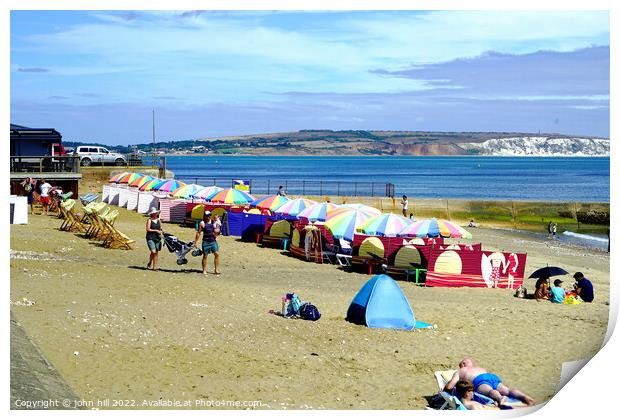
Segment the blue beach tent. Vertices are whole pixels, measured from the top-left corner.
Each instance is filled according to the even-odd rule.
[[[427,328],[431,325],[421,322],[416,322],[412,309],[398,284],[388,275],[381,274],[373,277],[364,284],[352,301],[348,309],[346,320],[359,325],[366,325],[371,328],[387,328],[409,330],[416,328]]]

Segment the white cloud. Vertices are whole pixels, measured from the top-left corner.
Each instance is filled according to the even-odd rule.
[[[263,17],[274,15],[268,12],[210,12],[180,18],[182,12],[170,11],[120,13],[90,12],[98,20],[93,23],[75,24],[55,33],[32,35],[12,48],[16,52],[25,51],[43,53],[59,62],[45,67],[55,69],[51,74],[83,76],[115,72],[128,74],[128,81],[139,71],[145,74],[139,83],[145,90],[157,88],[160,95],[187,96],[188,100],[259,98],[267,91],[278,92],[294,91],[354,93],[361,92],[393,92],[425,89],[425,83],[373,74],[371,70],[378,68],[397,71],[415,64],[449,60],[465,56],[475,56],[490,50],[513,53],[525,53],[543,49],[570,50],[609,40],[609,16],[602,12],[444,12],[410,13],[388,12],[338,14],[334,12],[323,26],[313,20],[315,14],[292,16],[299,25],[278,25]],[[70,66],[60,64],[63,57],[82,58]]]

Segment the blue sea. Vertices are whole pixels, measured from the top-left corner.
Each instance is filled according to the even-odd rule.
[[[393,184],[395,196],[407,195],[414,198],[456,198],[482,200],[499,200],[609,202],[610,192],[610,161],[608,157],[486,157],[460,156],[456,157],[432,156],[223,156],[167,156],[167,168],[175,173],[175,179],[205,185],[232,186],[232,179],[249,180],[253,194],[275,193],[278,185],[284,185],[289,194],[320,195],[342,195],[385,196],[387,183]]]

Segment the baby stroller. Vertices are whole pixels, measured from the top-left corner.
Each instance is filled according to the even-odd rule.
[[[180,240],[175,236],[168,233],[164,233],[164,242],[169,251],[177,256],[177,264],[180,265],[186,264],[189,261],[185,257],[187,253],[193,249],[193,242],[184,242]],[[191,254],[194,255],[194,253]]]

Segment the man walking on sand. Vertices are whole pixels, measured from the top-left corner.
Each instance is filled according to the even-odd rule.
[[[212,252],[214,256],[214,274],[220,276],[219,267],[219,247],[216,238],[219,234],[219,227],[214,226],[210,211],[205,211],[203,219],[199,224],[194,243],[197,244],[201,233],[203,234],[202,247],[203,256],[202,257],[202,274],[207,275],[206,269],[207,261],[207,255]]]
[[[517,389],[511,389],[502,383],[500,379],[497,375],[488,372],[483,368],[475,365],[471,359],[465,358],[459,364],[459,368],[448,383],[444,387],[444,391],[451,391],[460,380],[472,382],[475,391],[487,396],[496,401],[499,405],[503,405],[507,396],[518,399],[529,405],[535,405],[535,400]]]
[[[51,200],[49,193],[52,188],[52,187],[45,179],[41,179],[41,184],[39,188],[40,190],[40,201],[43,207],[43,215],[47,215]]]

